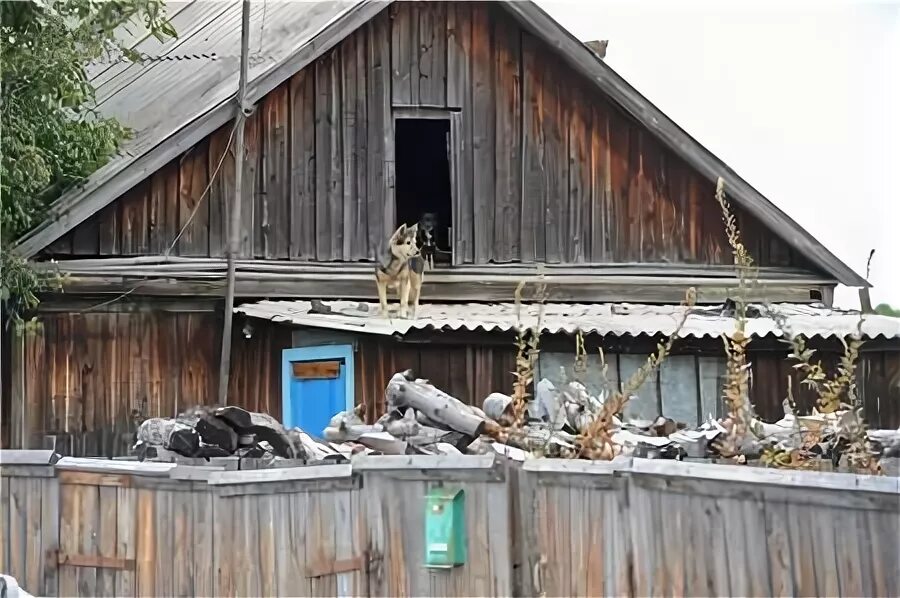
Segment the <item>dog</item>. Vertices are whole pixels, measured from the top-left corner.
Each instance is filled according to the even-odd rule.
[[[376,267],[375,275],[382,315],[388,316],[387,293],[388,288],[397,289],[400,303],[400,317],[408,317],[410,303],[413,307],[413,318],[417,311],[424,274],[425,260],[421,257],[417,240],[418,224],[409,227],[403,223],[392,235],[389,240],[387,253]]]
[[[429,212],[427,212],[422,215],[418,224],[417,242],[419,246],[421,255],[428,270],[434,270],[434,258],[437,248],[435,238],[435,231],[437,224],[437,214]]]

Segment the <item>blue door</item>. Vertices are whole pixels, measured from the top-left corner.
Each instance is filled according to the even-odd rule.
[[[353,407],[352,370],[352,347],[341,345],[284,350],[283,384],[284,392],[283,402],[284,426],[297,427],[314,436],[321,437],[331,418],[336,414]]]

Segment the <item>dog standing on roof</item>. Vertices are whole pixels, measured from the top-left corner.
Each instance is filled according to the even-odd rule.
[[[397,289],[400,306],[400,317],[408,317],[409,305],[413,305],[412,312],[414,318],[418,307],[424,272],[425,262],[420,253],[420,249],[417,241],[418,225],[408,226],[404,223],[390,236],[388,252],[377,265],[375,275],[382,315],[388,316],[387,293],[388,288]]]

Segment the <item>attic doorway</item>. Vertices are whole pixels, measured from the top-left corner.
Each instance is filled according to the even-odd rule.
[[[426,118],[412,117],[395,114],[395,188],[397,227],[402,223],[410,225],[419,222],[424,214],[433,214],[436,218],[434,235],[437,251],[434,258],[435,266],[448,265],[452,262],[452,242],[451,237],[453,220],[451,174],[451,119],[449,114],[430,115]]]

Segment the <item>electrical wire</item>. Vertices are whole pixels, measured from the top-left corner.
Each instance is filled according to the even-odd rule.
[[[193,209],[189,217],[175,238],[165,251],[163,256],[168,257],[171,251],[180,239],[183,234],[192,221],[207,195],[220,170],[225,158],[230,150],[231,146],[237,126],[238,119],[235,119],[235,123],[231,130],[226,146],[220,159],[207,185]]]
[[[214,171],[211,176],[209,181],[201,196],[198,200],[188,219],[164,253],[164,257],[168,257],[170,253],[194,218],[200,206],[207,195],[216,177],[220,171],[225,158],[230,150],[237,124],[237,120],[232,128],[225,148]],[[139,282],[131,289],[120,294],[113,298],[81,310],[82,313],[89,312],[112,304],[126,297],[138,289],[146,284],[146,282]]]

